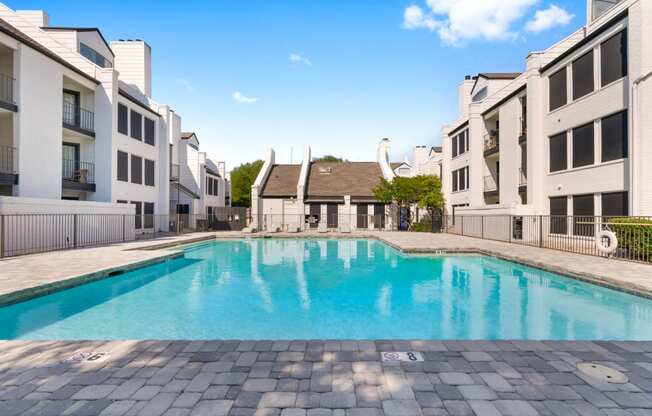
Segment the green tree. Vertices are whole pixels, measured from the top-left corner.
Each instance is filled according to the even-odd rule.
[[[231,190],[232,206],[251,207],[251,188],[257,177],[264,163],[264,160],[257,160],[253,162],[242,164],[231,171]]]
[[[394,203],[400,208],[410,208],[414,205],[420,206],[428,210],[432,218],[438,209],[442,208],[444,204],[444,199],[441,190],[441,181],[437,176],[423,175],[414,177],[395,177],[391,182],[381,178],[380,182],[373,190],[375,198],[380,202],[385,203]],[[411,218],[408,218],[408,222],[411,223]]]
[[[345,161],[344,159],[331,155],[324,155],[326,156],[315,158],[314,157],[313,162],[330,162],[341,163]]]
[[[441,190],[442,186],[440,178],[432,175],[417,176],[416,179],[419,183],[419,197],[417,202],[419,206],[425,208],[430,215],[431,219],[434,219],[437,214],[440,213],[445,201]]]

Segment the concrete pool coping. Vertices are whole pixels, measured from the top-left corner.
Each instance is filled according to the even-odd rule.
[[[321,238],[376,239],[405,254],[443,255],[460,254],[484,255],[551,272],[589,283],[646,298],[652,300],[652,265],[620,261],[551,250],[446,234],[386,232],[320,233],[315,232],[293,233],[265,233],[249,234],[238,232],[221,232],[217,233],[201,233],[163,238],[156,240],[144,240],[104,247],[38,254],[0,260],[0,307],[34,298],[90,282],[107,278],[117,273],[162,262],[182,255],[179,247],[206,241],[249,238]],[[66,272],[72,261],[81,271]]]

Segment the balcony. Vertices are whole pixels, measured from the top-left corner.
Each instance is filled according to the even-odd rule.
[[[523,168],[519,168],[519,191],[524,191],[527,187],[527,171]]]
[[[17,153],[17,148],[6,146],[0,146],[0,185],[18,185]]]
[[[14,112],[17,112],[17,106],[14,100],[14,86],[15,80],[10,76],[0,73],[0,108]]]
[[[62,185],[65,189],[95,192],[96,188],[94,174],[94,163],[72,160],[62,159]]]
[[[63,102],[63,127],[81,134],[88,136],[95,137],[94,122],[94,113],[68,102]]]
[[[170,172],[169,170],[170,177],[170,181],[178,181],[180,176],[180,168],[179,164],[170,164]]]
[[[484,156],[486,157],[490,156],[499,152],[499,134],[497,130],[496,130],[484,136]]]
[[[499,185],[497,179],[492,175],[486,175],[484,178],[484,192],[485,194],[490,193],[498,193],[499,187]]]

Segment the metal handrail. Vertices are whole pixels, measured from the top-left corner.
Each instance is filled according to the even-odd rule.
[[[14,96],[14,87],[15,79],[8,75],[0,73],[0,101],[11,104],[15,105]]]
[[[0,173],[7,174],[17,174],[17,149],[13,147],[7,146],[0,146]]]
[[[487,151],[493,150],[498,148],[499,144],[499,138],[498,133],[494,133],[496,134],[486,134],[484,137],[484,150]]]
[[[79,128],[87,131],[94,132],[94,114],[92,111],[84,109],[71,103],[65,102],[63,104],[63,123],[66,125]]]
[[[95,184],[94,175],[94,163],[81,161],[78,160],[62,159],[62,179],[69,181],[78,183],[91,184]]]

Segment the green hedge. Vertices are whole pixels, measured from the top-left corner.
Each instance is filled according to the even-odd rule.
[[[424,222],[413,223],[411,226],[410,231],[417,232],[431,232],[432,230],[432,223],[423,221]]]
[[[652,261],[652,220],[632,217],[623,217],[619,218],[610,218],[607,222],[610,228],[616,235],[618,239],[619,248],[627,250],[631,258],[635,260],[648,261]]]

